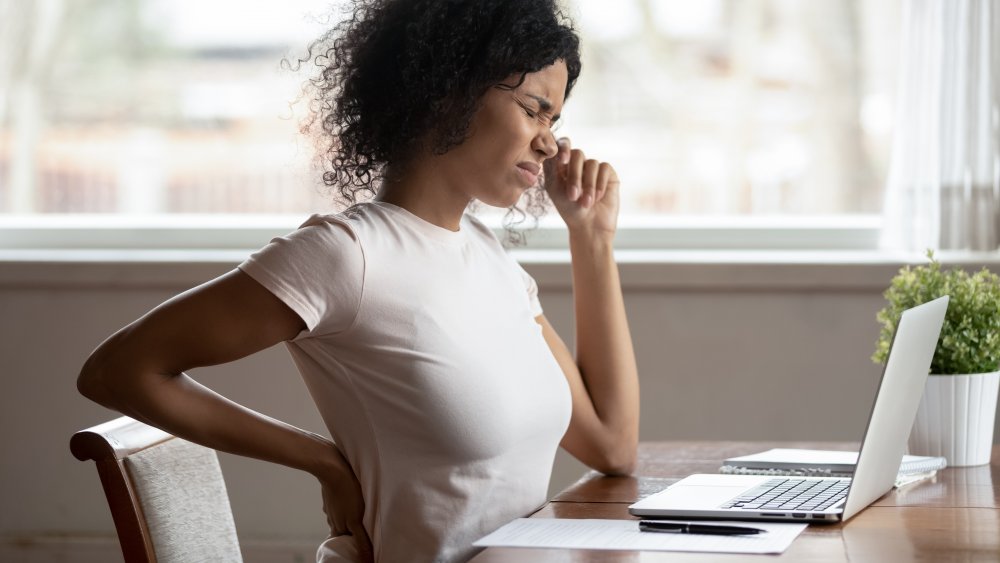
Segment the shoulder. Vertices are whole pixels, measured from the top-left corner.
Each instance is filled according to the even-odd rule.
[[[469,228],[471,236],[487,242],[503,250],[502,245],[492,229],[491,229],[479,219],[472,214],[466,213],[463,217],[463,222]]]
[[[331,242],[345,243],[348,239],[358,246],[365,246],[364,243],[378,237],[380,232],[392,223],[392,217],[390,212],[373,202],[362,202],[354,205],[338,213],[332,214],[314,214],[301,224],[296,232],[292,236],[320,239],[325,239]]]
[[[287,238],[311,239],[319,241],[324,240],[330,242],[341,241],[348,239],[357,242],[358,238],[356,231],[349,222],[336,215],[321,215],[317,214],[311,216],[299,226],[297,230],[289,234]]]
[[[296,229],[284,235],[275,237],[265,246],[250,256],[244,265],[250,268],[287,269],[301,270],[305,269],[312,270],[324,265],[333,264],[343,266],[344,264],[363,263],[363,251],[357,229],[347,215],[341,214],[312,214]]]

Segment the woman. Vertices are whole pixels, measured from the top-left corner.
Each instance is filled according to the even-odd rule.
[[[543,504],[557,444],[594,469],[610,474],[629,473],[635,462],[638,426],[637,374],[612,247],[618,209],[618,180],[612,166],[590,159],[550,131],[580,70],[577,38],[552,2],[533,0],[384,0],[355,4],[353,16],[317,44],[321,74],[315,81],[316,126],[328,134],[326,179],[351,203],[360,190],[376,194],[373,201],[357,203],[339,215],[313,216],[295,233],[276,239],[228,274],[169,300],[109,338],[89,357],[79,377],[79,391],[97,402],[204,446],[308,471],[320,481],[331,536],[318,550],[319,561],[460,561],[472,557],[474,540]],[[543,185],[570,232],[578,349],[575,359],[542,313],[534,281],[508,256],[492,233],[464,211],[473,200],[510,209],[532,188],[541,196]],[[183,371],[234,360],[285,341],[334,441],[276,421],[225,399],[191,380]]]

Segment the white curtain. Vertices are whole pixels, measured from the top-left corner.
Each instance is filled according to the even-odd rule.
[[[893,149],[886,191],[882,243],[885,248],[922,251],[926,249],[994,251],[1000,247],[1000,0],[904,0],[903,33]]]

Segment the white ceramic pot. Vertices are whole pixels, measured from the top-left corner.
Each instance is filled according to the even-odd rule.
[[[990,460],[998,393],[1000,386],[1000,371],[982,374],[954,375],[929,375],[908,443],[909,453],[916,455],[942,456],[947,459],[949,466],[971,466],[987,464]]]

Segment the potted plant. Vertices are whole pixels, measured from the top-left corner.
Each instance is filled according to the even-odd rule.
[[[931,371],[909,440],[910,454],[944,456],[952,466],[969,466],[989,463],[991,452],[1000,374],[1000,278],[986,269],[971,274],[959,268],[944,269],[928,250],[929,264],[914,267],[904,266],[884,293],[888,305],[876,315],[882,328],[873,361],[883,363],[887,358],[892,338],[901,314],[904,310],[945,295],[950,295],[949,305],[931,365]]]

